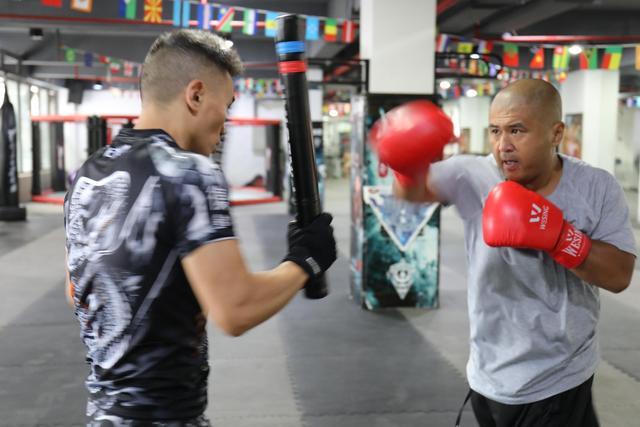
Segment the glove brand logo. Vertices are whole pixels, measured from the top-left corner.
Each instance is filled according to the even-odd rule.
[[[322,271],[316,260],[311,257],[304,259],[311,268],[315,276],[321,273]]]
[[[565,241],[568,245],[561,251],[573,257],[577,257],[579,253],[582,246],[583,240],[582,233],[578,232],[571,228],[570,228],[566,236]]]
[[[549,207],[545,205],[542,208],[535,203],[532,203],[529,222],[532,223],[540,223],[540,229],[545,230],[547,225],[548,217]]]

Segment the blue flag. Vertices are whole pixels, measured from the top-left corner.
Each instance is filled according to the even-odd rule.
[[[173,6],[173,26],[178,27],[182,26],[181,25],[181,11],[182,1],[178,0],[175,0]]]
[[[209,30],[211,27],[212,5],[206,4],[198,4],[198,25],[200,29]]]
[[[309,16],[306,20],[306,33],[305,38],[308,40],[318,40],[319,38],[320,27],[319,22],[319,18]]]
[[[86,52],[83,57],[84,59],[84,65],[87,67],[92,67],[93,65],[94,57],[92,53],[88,52]]]
[[[265,24],[265,36],[270,37],[275,37],[277,33],[277,26],[276,19],[278,16],[278,12],[268,12],[266,13]]]
[[[183,3],[182,10],[182,26],[188,28],[190,25],[190,19],[191,5],[190,0],[185,0],[181,3]]]

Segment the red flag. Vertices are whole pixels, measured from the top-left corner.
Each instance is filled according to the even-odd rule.
[[[539,47],[531,60],[529,65],[531,69],[543,69],[545,61],[544,60],[544,47]]]
[[[133,75],[133,70],[134,66],[135,65],[130,62],[126,61],[124,63],[124,75],[129,77]]]
[[[503,45],[503,66],[515,68],[519,66],[519,58],[518,45],[514,44],[508,44]]]
[[[41,0],[41,4],[44,6],[55,7],[61,8],[62,6],[62,0]]]
[[[346,43],[350,43],[354,41],[355,39],[355,26],[354,22],[349,20],[345,20],[343,23],[342,37],[342,41]]]

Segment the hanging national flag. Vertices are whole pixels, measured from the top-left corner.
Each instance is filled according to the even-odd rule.
[[[131,20],[136,18],[137,0],[120,0],[119,5],[119,16],[122,18],[131,19]]]
[[[100,55],[98,57],[99,62],[103,64],[109,64],[110,60],[110,58],[108,56]]]
[[[318,40],[319,38],[320,28],[319,17],[310,16],[306,18],[306,23],[305,40]]]
[[[592,48],[588,49],[586,48],[579,54],[580,69],[598,69],[598,52],[597,48]]]
[[[242,33],[249,35],[255,35],[256,29],[256,11],[251,9],[245,9],[244,12],[243,19],[244,23]]]
[[[635,49],[636,54],[635,57],[635,69],[640,71],[640,45],[637,45]]]
[[[90,13],[92,10],[92,0],[71,0],[70,7],[72,9],[81,12]]]
[[[128,77],[130,77],[134,74],[133,73],[134,64],[130,62],[126,61],[124,63],[124,69],[123,74]]]
[[[121,64],[120,61],[114,60],[112,60],[109,65],[109,69],[112,75],[113,74],[120,72],[121,68]]]
[[[46,6],[52,7],[56,7],[61,8],[62,6],[62,0],[41,0],[41,5]]]
[[[265,36],[270,37],[275,37],[277,32],[277,27],[276,18],[278,17],[278,13],[276,12],[268,12],[266,13],[265,22]]]
[[[190,27],[190,23],[191,3],[189,0],[184,0],[182,3],[182,27]]]
[[[342,41],[345,43],[352,43],[355,39],[355,24],[354,22],[349,20],[345,20],[343,23],[342,32]]]
[[[492,52],[493,48],[493,42],[491,41],[482,40],[478,43],[478,47],[477,52],[481,54],[487,54]]]
[[[92,53],[88,52],[85,52],[83,56],[84,65],[89,68],[93,67],[94,56]]]
[[[172,19],[173,23],[173,26],[178,27],[180,27],[182,22],[182,1],[178,0],[174,0],[173,7],[173,15]]]
[[[514,68],[519,66],[519,57],[518,46],[519,45],[515,44],[508,43],[503,46],[503,65],[507,67],[514,67]]]
[[[569,61],[569,57],[568,48],[565,46],[558,46],[554,48],[553,59],[553,69],[557,71],[568,68]]]
[[[227,33],[232,31],[232,23],[235,12],[235,10],[232,6],[228,8],[220,8],[218,16],[218,23],[216,27],[216,31],[221,32],[225,32]]]
[[[618,70],[620,66],[621,59],[622,53],[622,46],[610,46],[605,49],[605,52],[603,57],[602,66],[603,69],[614,70]]]
[[[473,52],[473,43],[465,42],[459,42],[457,48],[457,53],[470,54]]]
[[[162,13],[163,9],[162,0],[145,0],[144,7],[144,14],[143,18],[144,22],[155,23],[161,23],[162,19]],[[179,6],[180,2],[176,1],[175,3]]]
[[[337,31],[338,33],[337,24],[337,20],[332,18],[328,18],[325,20],[324,39],[327,41],[333,41],[331,42],[337,41]]]
[[[545,65],[544,51],[544,47],[538,47],[531,61],[530,62],[529,67],[532,69],[543,69]]]
[[[490,77],[494,77],[497,76],[498,72],[498,69],[496,68],[496,64],[490,63],[489,64],[488,69],[489,67],[488,73]]]
[[[476,75],[478,72],[478,61],[474,59],[469,62],[469,66],[468,70],[469,74],[474,75]]]
[[[481,76],[485,76],[489,74],[489,66],[486,61],[480,61],[478,62],[479,74]]]
[[[201,0],[198,6],[198,27],[204,30],[208,30],[211,28],[212,6],[208,4],[207,0]]]
[[[70,48],[66,48],[65,51],[65,60],[69,63],[75,63],[76,57],[76,52],[74,49]]]
[[[449,38],[450,37],[445,34],[440,34],[437,36],[436,43],[436,51],[439,52],[445,52],[448,44],[449,42]]]

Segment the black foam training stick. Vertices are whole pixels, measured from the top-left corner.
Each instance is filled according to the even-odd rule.
[[[302,20],[296,15],[284,15],[277,18],[277,26],[276,47],[279,72],[284,83],[287,115],[287,127],[289,135],[290,161],[293,180],[293,187],[297,211],[297,222],[302,226],[308,225],[315,217],[321,213],[321,208],[318,189],[318,179],[312,134],[308,95],[308,88],[306,76],[305,43],[301,38],[302,30]],[[305,284],[305,297],[312,299],[324,298],[328,293],[326,279],[323,275]]]

